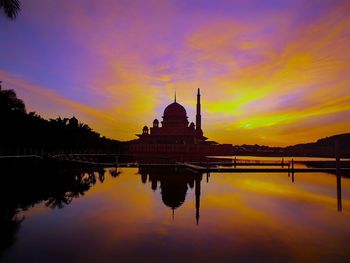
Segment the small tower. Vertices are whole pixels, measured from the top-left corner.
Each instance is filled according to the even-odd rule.
[[[149,130],[147,126],[144,126],[142,132],[142,134],[147,134],[148,136],[148,132]]]
[[[154,128],[158,128],[159,127],[159,123],[158,119],[155,119],[153,122],[153,126]]]
[[[194,131],[195,129],[195,125],[192,121],[189,126],[190,129]]]

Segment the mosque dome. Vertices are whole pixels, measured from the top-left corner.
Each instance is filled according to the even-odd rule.
[[[183,106],[176,102],[173,102],[165,108],[164,113],[164,117],[174,117],[187,118],[187,114],[185,109]]]

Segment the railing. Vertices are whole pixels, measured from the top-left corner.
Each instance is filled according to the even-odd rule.
[[[282,163],[286,164],[290,162],[287,162],[283,159],[282,158],[279,162],[279,160],[258,160],[242,159],[234,159],[232,160],[237,162],[235,163]]]

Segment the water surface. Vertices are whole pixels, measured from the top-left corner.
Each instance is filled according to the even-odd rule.
[[[184,171],[162,170],[140,170],[136,168],[110,169],[82,174],[59,188],[55,186],[52,196],[48,192],[31,205],[27,206],[28,210],[17,212],[18,229],[12,233],[14,240],[2,253],[0,260],[6,262],[204,262],[346,262],[350,255],[350,180],[342,177],[341,186],[342,191],[341,212],[339,208],[339,183],[334,175],[322,173],[309,173],[295,174],[293,183],[287,173],[251,173],[241,174],[237,173],[198,175]],[[60,184],[57,180],[54,184]]]

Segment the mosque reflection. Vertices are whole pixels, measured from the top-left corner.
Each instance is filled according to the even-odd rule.
[[[194,189],[195,193],[195,214],[196,224],[199,225],[200,213],[200,204],[201,188],[202,174],[195,173],[187,170],[179,170],[175,168],[160,169],[154,168],[146,168],[142,167],[138,169],[141,176],[141,180],[143,184],[150,182],[151,187],[154,192],[159,188],[161,195],[162,200],[164,204],[171,209],[174,217],[175,210],[181,206],[185,201],[188,189]]]

